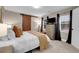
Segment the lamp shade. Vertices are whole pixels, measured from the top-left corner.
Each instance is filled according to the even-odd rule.
[[[12,29],[12,25],[11,24],[7,24],[7,28],[10,29]]]
[[[0,24],[0,37],[7,35],[7,24]]]

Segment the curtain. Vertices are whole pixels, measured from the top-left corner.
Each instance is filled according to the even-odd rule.
[[[42,16],[41,25],[41,32],[43,32],[43,18]]]
[[[71,44],[71,40],[72,32],[72,10],[70,10],[70,16],[69,27],[69,31],[67,43]]]
[[[61,41],[60,29],[59,26],[60,28],[60,23],[59,25],[60,21],[59,23],[60,14],[57,14],[57,18],[55,26],[55,40],[57,40]]]

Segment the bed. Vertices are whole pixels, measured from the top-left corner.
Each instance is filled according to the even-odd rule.
[[[24,52],[27,52],[38,47],[39,47],[39,43],[41,43],[39,42],[39,38],[31,33],[28,32],[23,32],[23,35],[20,38],[16,38],[14,39],[13,37],[11,40],[8,40],[8,41],[2,41],[4,45],[9,44],[13,46],[13,53],[24,53]],[[47,41],[50,42],[50,40],[49,37],[47,35],[45,35],[47,37]],[[6,42],[6,43],[5,42]],[[5,44],[4,43],[5,43]]]

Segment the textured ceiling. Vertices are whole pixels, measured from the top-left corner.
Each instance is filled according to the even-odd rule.
[[[5,9],[8,10],[15,12],[23,13],[26,14],[36,16],[41,16],[45,15],[49,13],[53,13],[54,12],[59,11],[70,8],[72,6],[41,6],[40,8],[36,9],[31,6],[5,6]]]

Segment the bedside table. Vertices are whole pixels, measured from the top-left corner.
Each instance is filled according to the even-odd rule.
[[[13,51],[13,46],[8,42],[2,42],[1,40],[0,45],[0,53],[12,53]]]
[[[11,46],[3,46],[5,47],[0,47],[0,53],[12,53],[13,49],[13,47]]]

